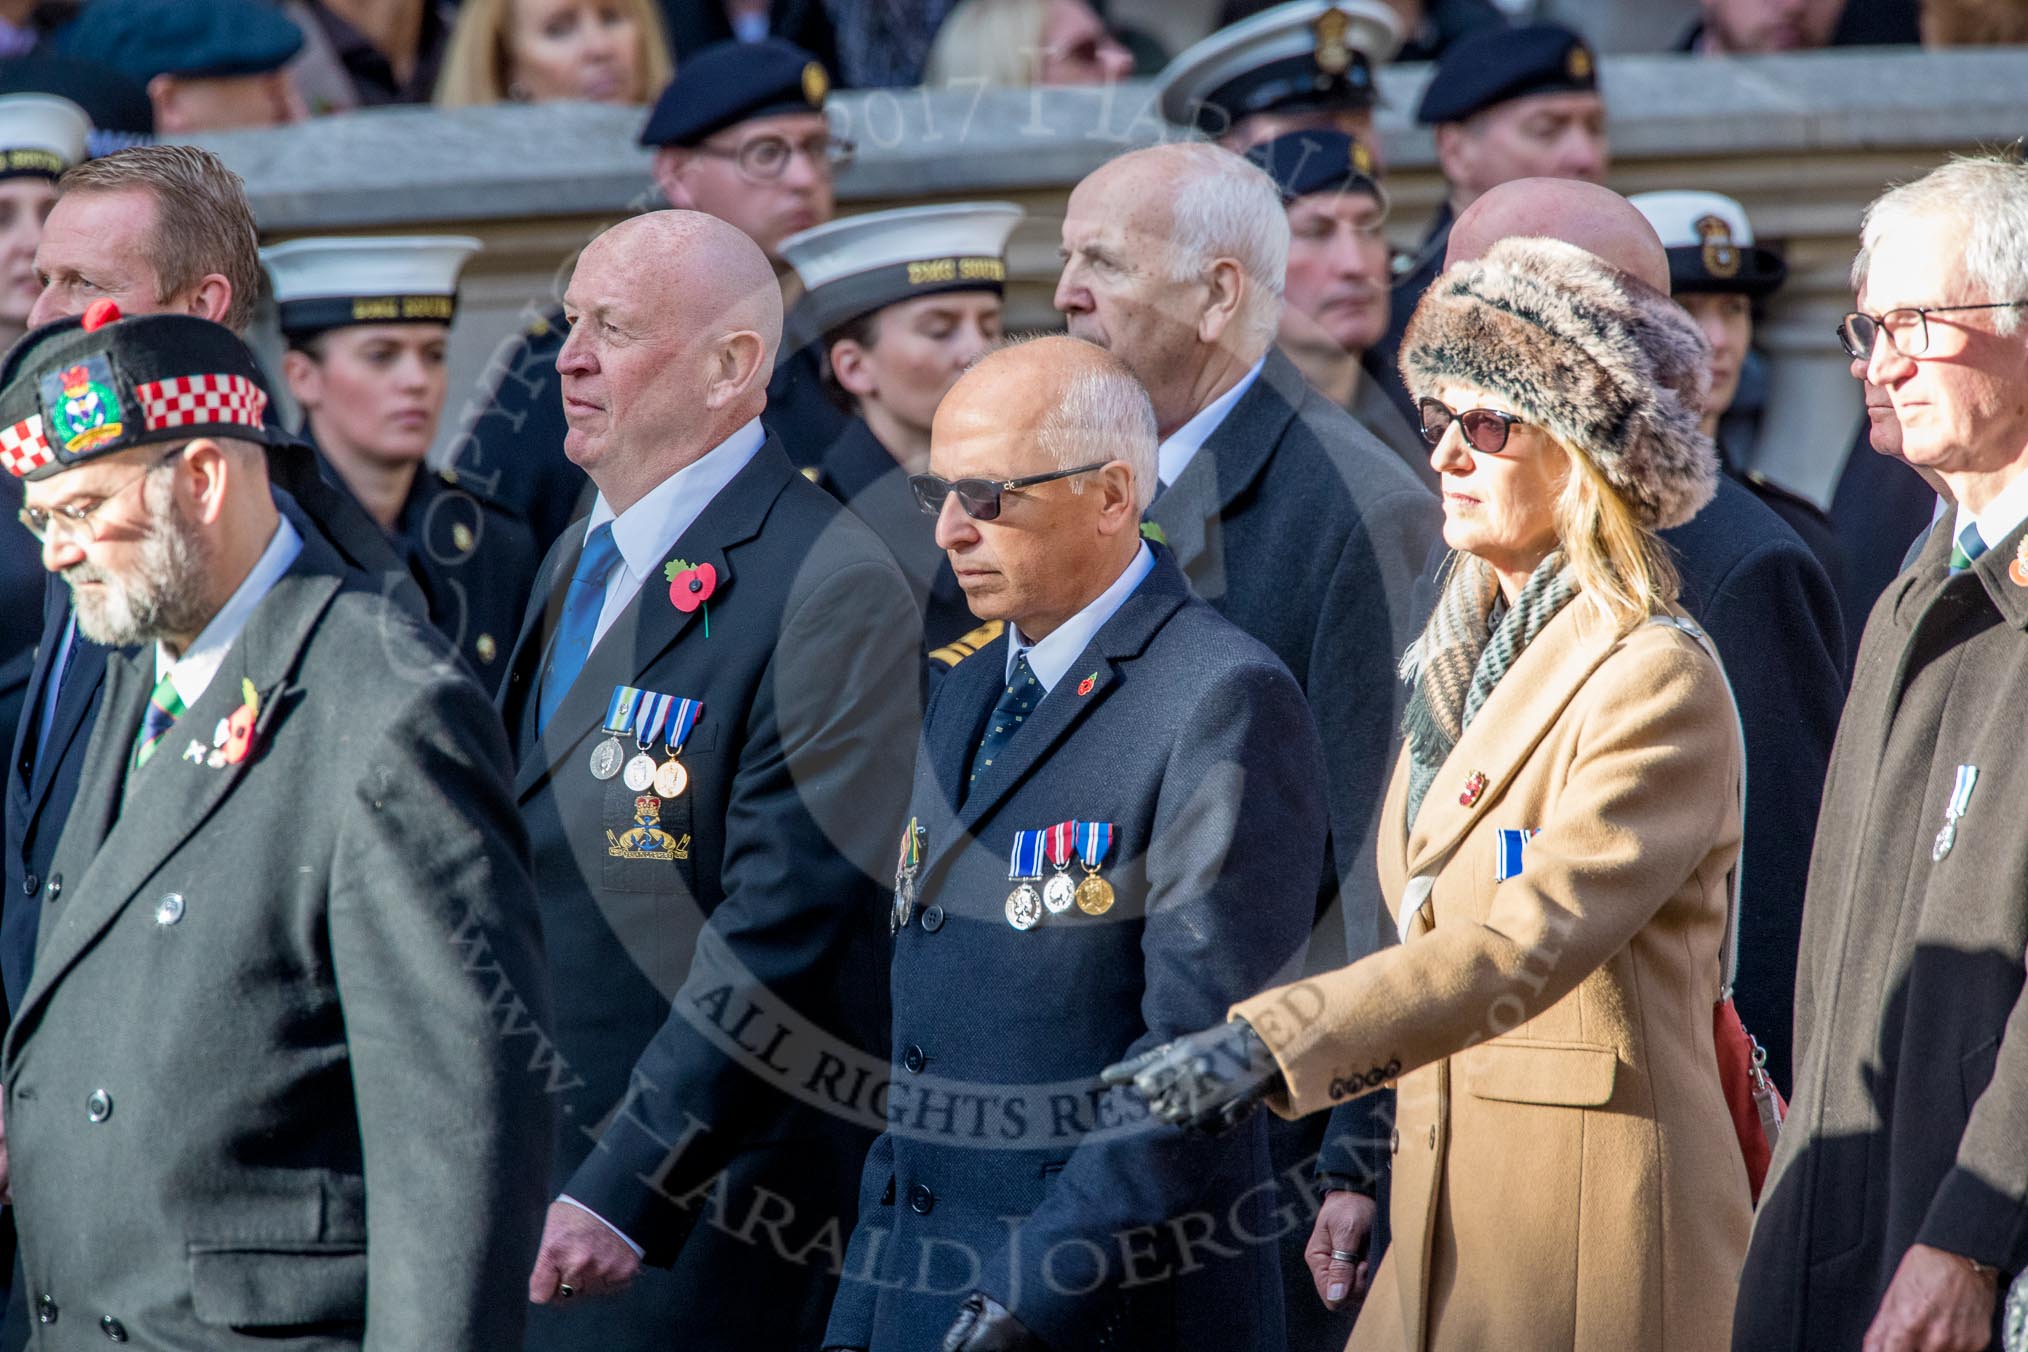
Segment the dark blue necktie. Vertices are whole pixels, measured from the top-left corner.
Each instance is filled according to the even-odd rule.
[[[1976,523],[1969,523],[1954,541],[1949,560],[1949,572],[1953,576],[1969,569],[1972,565],[1986,550],[1987,546],[1979,532]]]
[[[972,761],[967,784],[967,793],[982,772],[991,766],[1001,750],[1011,739],[1047,692],[1033,673],[1024,654],[1017,659],[1013,675],[994,707]]]
[[[540,690],[537,714],[537,733],[542,733],[589,657],[605,597],[608,575],[620,556],[608,521],[590,531],[565,598],[560,622]]]

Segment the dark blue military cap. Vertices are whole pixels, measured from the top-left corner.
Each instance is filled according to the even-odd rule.
[[[1427,83],[1417,115],[1419,122],[1430,125],[1462,121],[1490,107],[1528,95],[1597,90],[1596,57],[1579,33],[1558,24],[1544,23],[1511,28],[1487,28],[1467,34],[1444,52]]]
[[[70,57],[112,69],[125,78],[143,86],[156,75],[207,78],[259,75],[279,70],[302,49],[302,31],[273,5],[249,0],[92,0],[57,40],[62,52]]]
[[[264,375],[245,344],[227,327],[187,315],[161,314],[123,318],[109,299],[93,303],[83,317],[59,320],[31,331],[0,360],[0,468],[17,478],[44,479],[83,461],[137,446],[215,436],[263,444],[281,444],[292,439],[264,421],[270,398]]]
[[[1336,130],[1298,130],[1272,139],[1250,149],[1246,155],[1275,181],[1285,204],[1314,193],[1358,191],[1386,200],[1377,180],[1377,167],[1369,149],[1352,136]]]
[[[750,119],[786,113],[821,111],[830,88],[830,75],[812,54],[784,40],[772,37],[755,43],[728,41],[707,46],[685,61],[652,110],[639,140],[643,146],[691,146],[724,128]]]
[[[1160,110],[1167,120],[1217,136],[1243,117],[1266,112],[1291,113],[1371,108],[1377,99],[1372,68],[1391,57],[1402,41],[1394,13],[1376,0],[1291,0],[1217,31],[1176,56],[1156,79],[1155,90]]]

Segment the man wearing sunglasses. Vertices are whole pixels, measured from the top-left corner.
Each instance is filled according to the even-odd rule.
[[[949,391],[934,416],[929,470],[912,483],[976,615],[1008,627],[942,678],[922,732],[893,928],[890,1124],[866,1158],[858,1216],[824,1346],[866,1352],[1010,1352],[1102,1346],[1155,1350],[1284,1348],[1272,1163],[1261,1118],[1215,1140],[1155,1125],[1097,1079],[1103,1066],[1162,1044],[1197,1015],[1216,1023],[1240,993],[1301,962],[1327,857],[1321,745],[1299,688],[1275,656],[1196,598],[1167,550],[1144,543],[1138,528],[1155,479],[1156,417],[1132,372],[1089,343],[1059,336],[1020,342],[983,359]],[[1064,864],[1060,876],[1040,853],[1028,883],[1020,835]],[[973,1104],[995,1106],[975,1133]]]
[[[1998,1297],[2028,1262],[2020,1219],[2028,1205],[2019,1152],[2028,1111],[2028,1020],[2022,953],[2028,949],[2028,864],[2017,806],[2028,792],[2018,695],[2028,683],[2028,306],[2028,168],[2011,152],[1956,159],[1870,205],[1853,274],[1865,297],[1839,331],[1869,383],[1888,393],[1906,461],[1940,476],[1955,505],[1871,612],[1827,784],[1805,908],[1796,1009],[1800,1056],[1791,1113],[1770,1171],[1742,1279],[1734,1346],[1742,1352],[1795,1345],[1968,1350],[2001,1343]]]
[[[831,78],[816,57],[780,38],[756,42],[723,41],[688,56],[644,123],[639,143],[654,150],[653,187],[671,206],[708,213],[735,226],[753,240],[784,277],[790,273],[779,247],[786,237],[832,220],[835,176],[852,162],[854,143],[834,133],[824,111]],[[586,508],[586,477],[562,452],[566,428],[556,362],[567,332],[560,311],[552,310],[535,319],[500,364],[501,377],[452,455],[457,467],[523,512],[544,549]],[[825,392],[817,347],[813,344],[781,353],[769,382],[766,422],[801,463],[811,463],[846,430],[847,416]]]

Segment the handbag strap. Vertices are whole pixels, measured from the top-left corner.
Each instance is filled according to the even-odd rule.
[[[1739,741],[1741,766],[1739,780],[1739,796],[1742,838],[1746,823],[1747,773],[1745,735],[1738,704],[1723,662],[1708,634],[1689,619],[1663,614],[1651,616],[1646,623],[1672,628],[1689,636],[1699,643],[1714,662],[1726,691]],[[1727,916],[1720,956],[1722,980],[1721,1001],[1732,998],[1737,968],[1743,865],[1743,848],[1731,869]]]

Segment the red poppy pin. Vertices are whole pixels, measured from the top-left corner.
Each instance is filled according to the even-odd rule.
[[[1458,798],[1461,806],[1470,807],[1477,802],[1487,785],[1487,778],[1482,772],[1473,771],[1465,782],[1464,789]]]
[[[213,769],[244,762],[253,751],[255,727],[260,707],[258,694],[250,680],[242,679],[243,704],[218,724],[214,734],[212,751],[203,759]]]
[[[1097,672],[1095,671],[1081,680],[1076,692],[1079,697],[1087,696],[1094,689],[1097,682]]]
[[[680,612],[687,614],[703,608],[704,637],[709,637],[709,612],[707,603],[715,591],[717,576],[715,566],[708,562],[694,565],[679,557],[665,564],[665,575],[670,581],[669,597],[672,605]]]

